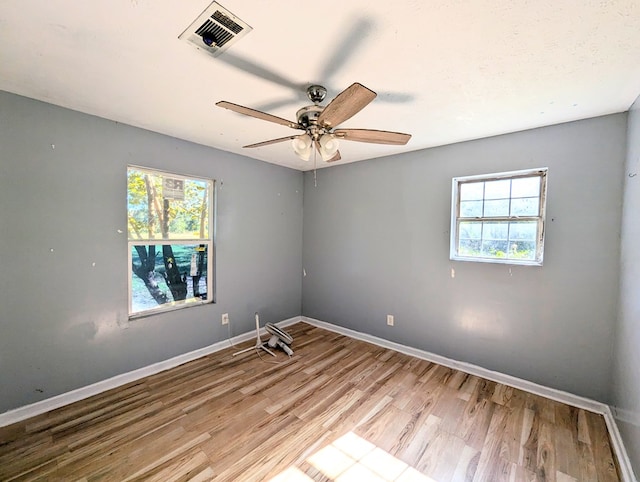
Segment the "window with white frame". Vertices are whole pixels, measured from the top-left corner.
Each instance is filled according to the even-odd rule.
[[[543,259],[547,167],[532,170],[453,178],[452,189],[452,217],[450,259],[457,260],[506,263],[511,264],[542,265]]]
[[[214,181],[163,172],[130,165],[127,170],[128,261],[129,313],[130,318],[191,306],[213,302],[213,268],[214,246],[213,241]]]

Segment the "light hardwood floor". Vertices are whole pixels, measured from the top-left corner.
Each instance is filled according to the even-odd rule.
[[[498,481],[502,480],[609,481],[620,480],[603,417],[503,385],[300,323],[286,329],[294,338],[294,357],[278,354],[279,365],[266,353],[260,359],[255,351],[233,358],[231,348],[11,426],[0,428],[0,480],[110,480],[196,480],[251,481],[270,480],[298,482],[311,481]]]

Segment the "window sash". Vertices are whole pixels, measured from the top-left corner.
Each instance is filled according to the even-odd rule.
[[[137,171],[151,176],[180,180],[186,182],[190,181],[207,184],[207,211],[206,215],[207,219],[207,235],[202,236],[173,237],[177,235],[169,230],[167,238],[163,238],[161,233],[157,233],[154,237],[145,236],[137,237],[131,237],[131,231],[128,226],[128,240],[133,242],[138,241],[145,241],[145,243],[153,241],[159,241],[162,245],[163,241],[169,241],[190,240],[194,241],[203,240],[212,240],[214,235],[214,217],[213,215],[215,207],[215,180],[179,174],[132,165],[127,166],[127,176],[130,170]],[[129,196],[129,192],[127,189],[127,215],[129,219],[130,213],[129,204],[128,200]],[[164,199],[163,195],[160,199]]]
[[[456,220],[456,250],[455,254],[456,258],[462,258],[474,260],[477,259],[514,261],[525,264],[535,262],[541,258],[542,252],[542,235],[543,223],[541,219],[537,218],[469,218],[460,218]],[[509,223],[518,222],[537,222],[535,240],[517,239],[510,238],[510,232],[504,240],[508,243],[517,241],[524,242],[534,242],[536,246],[535,255],[533,260],[514,257],[508,257],[500,258],[493,256],[466,256],[460,253],[460,239],[483,241],[503,241],[503,239],[496,239],[485,237],[483,232],[481,238],[460,238],[460,222],[484,223],[488,222],[492,223],[503,222]]]
[[[170,242],[152,241],[148,242],[137,240],[128,242],[128,311],[129,319],[144,317],[152,314],[190,307],[214,302],[213,281],[214,246],[212,240],[204,241],[199,240],[179,241],[170,240]],[[153,246],[162,247],[163,245],[180,246],[192,246],[190,245],[206,245],[207,252],[206,271],[205,270],[207,299],[199,300],[193,297],[178,301],[172,301],[154,306],[152,308],[133,311],[133,280],[135,275],[133,272],[133,251],[135,246]]]

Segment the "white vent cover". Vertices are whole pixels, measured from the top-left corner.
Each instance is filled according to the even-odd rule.
[[[215,56],[219,55],[227,49],[234,43],[252,30],[250,26],[216,2],[213,2],[208,8],[203,11],[179,37],[179,38],[188,42],[194,45],[199,49],[207,51]],[[210,46],[205,43],[203,39],[203,34],[210,40],[214,38],[215,42]]]

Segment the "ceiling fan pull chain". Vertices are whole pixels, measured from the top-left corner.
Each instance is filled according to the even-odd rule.
[[[314,187],[317,187],[317,171],[316,167],[317,163],[317,149],[314,149],[314,172],[313,170],[314,176]]]

